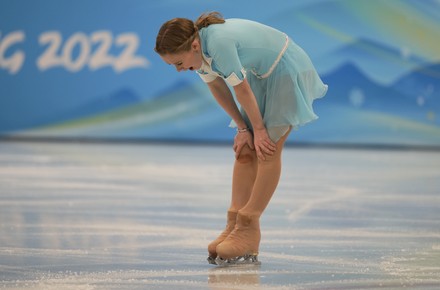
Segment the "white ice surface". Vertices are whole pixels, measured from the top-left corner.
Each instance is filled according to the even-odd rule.
[[[283,174],[277,192],[262,218],[261,266],[257,268],[239,268],[217,269],[206,262],[206,245],[223,229],[229,200],[233,158],[232,148],[225,146],[127,145],[18,143],[4,142],[0,144],[0,288],[12,289],[304,289],[440,289],[440,152],[286,148],[284,153]]]

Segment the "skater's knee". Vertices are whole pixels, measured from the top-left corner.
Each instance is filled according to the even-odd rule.
[[[265,159],[258,159],[259,165],[264,165],[277,164],[281,162],[281,157],[284,145],[284,140],[285,139],[281,140],[277,143],[277,147],[276,151],[271,154],[268,154],[263,152],[264,158]]]
[[[243,147],[240,153],[237,158],[237,162],[242,163],[250,163],[256,161],[257,158],[254,150],[250,149],[247,145],[244,147]]]

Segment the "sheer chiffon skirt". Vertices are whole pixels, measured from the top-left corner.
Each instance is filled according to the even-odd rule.
[[[247,79],[258,103],[263,120],[270,136],[273,141],[277,142],[292,126],[294,130],[305,124],[318,118],[313,109],[313,104],[314,100],[322,97],[327,93],[328,86],[323,83],[309,57],[300,47],[290,40],[288,48],[272,73],[266,78],[260,78],[248,71]],[[240,110],[248,126],[252,129],[252,125],[243,109]],[[235,123],[231,121],[231,127],[236,127]]]

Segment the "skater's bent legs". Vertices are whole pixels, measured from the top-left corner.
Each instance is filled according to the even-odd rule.
[[[217,256],[216,249],[217,245],[221,243],[231,233],[235,226],[237,213],[248,201],[252,191],[257,171],[257,157],[254,150],[250,149],[246,144],[241,151],[239,156],[235,162],[234,166],[232,182],[232,192],[230,208],[229,208],[227,216],[227,223],[226,227],[218,237],[208,245],[209,257],[214,258]]]
[[[219,256],[224,259],[228,259],[246,255],[257,255],[260,241],[260,228],[259,219],[269,202],[278,184],[281,172],[281,155],[284,144],[290,132],[290,129],[277,143],[277,150],[273,156],[266,156],[266,161],[258,160],[258,165],[257,174],[249,200],[244,207],[240,209],[237,215],[237,221],[234,229],[224,241],[217,246],[216,251]]]

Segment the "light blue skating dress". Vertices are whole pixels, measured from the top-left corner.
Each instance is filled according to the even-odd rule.
[[[307,54],[285,34],[273,28],[257,22],[241,19],[226,19],[226,23],[209,25],[199,31],[204,62],[202,66],[197,72],[206,83],[213,81],[217,77],[222,77],[231,87],[240,84],[246,77],[256,98],[265,125],[272,140],[276,142],[287,132],[291,125],[295,130],[300,126],[318,118],[314,112],[312,106],[315,99],[323,97],[327,91],[327,87],[320,78]],[[243,109],[240,110],[247,125],[252,129],[252,125]],[[231,127],[237,127],[232,120]]]

